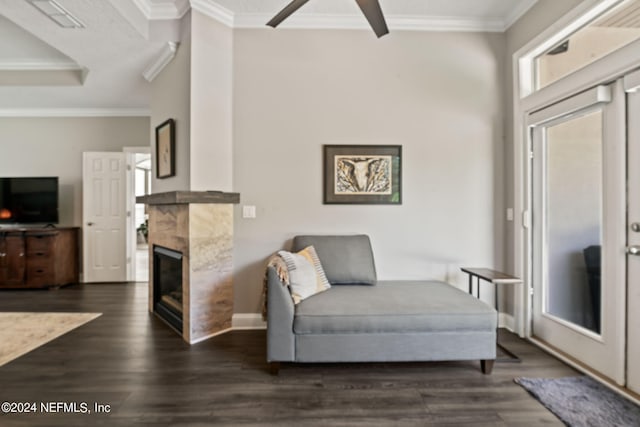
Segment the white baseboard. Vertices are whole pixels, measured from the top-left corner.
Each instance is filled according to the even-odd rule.
[[[515,320],[513,316],[509,314],[503,313],[499,313],[499,319],[498,317],[499,326],[507,329],[512,332],[514,332],[515,328]]]
[[[255,330],[266,329],[266,322],[262,319],[262,315],[259,313],[234,313],[232,319],[232,330]]]

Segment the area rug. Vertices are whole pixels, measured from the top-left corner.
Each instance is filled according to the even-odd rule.
[[[82,325],[100,316],[102,313],[60,313],[2,312],[0,316],[0,366],[1,366]]]
[[[640,406],[618,394],[591,378],[585,376],[552,379],[538,378],[515,378],[515,382],[523,387],[568,426],[573,427],[631,426],[636,427],[640,425]]]

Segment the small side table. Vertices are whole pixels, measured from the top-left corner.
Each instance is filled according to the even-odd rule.
[[[476,297],[479,298],[480,286],[480,279],[491,283],[494,285],[496,311],[497,311],[499,317],[498,290],[498,285],[507,284],[521,284],[523,280],[505,273],[490,269],[482,268],[472,268],[464,267],[460,270],[469,275],[469,294],[473,295],[472,291],[473,277],[476,277],[477,281],[476,292]],[[501,361],[509,361],[517,363],[521,362],[520,358],[500,344],[498,341],[497,329],[496,331],[496,345],[511,358],[509,359],[501,359]]]

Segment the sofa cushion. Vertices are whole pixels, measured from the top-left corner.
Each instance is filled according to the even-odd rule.
[[[432,281],[378,281],[376,286],[338,286],[301,303],[296,307],[293,327],[296,334],[321,334],[399,333],[454,331],[492,331],[496,329],[497,313],[493,308],[472,296],[444,282]]]
[[[314,246],[329,281],[332,285],[349,284],[372,285],[376,283],[376,270],[370,241],[367,235],[344,235],[338,236],[316,235],[295,236],[293,243],[293,250],[297,251],[308,246]]]
[[[321,292],[325,291],[331,287],[324,273],[323,268],[313,247],[309,246],[296,253],[284,251],[279,251],[278,254],[284,261],[287,267],[289,280],[289,289],[295,305],[306,299]]]

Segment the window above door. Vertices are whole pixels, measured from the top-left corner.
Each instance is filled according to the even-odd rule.
[[[591,4],[559,30],[539,41],[526,53],[519,58],[520,98],[525,97],[562,79],[613,53],[635,41],[640,39],[640,0],[604,0],[584,2]]]

